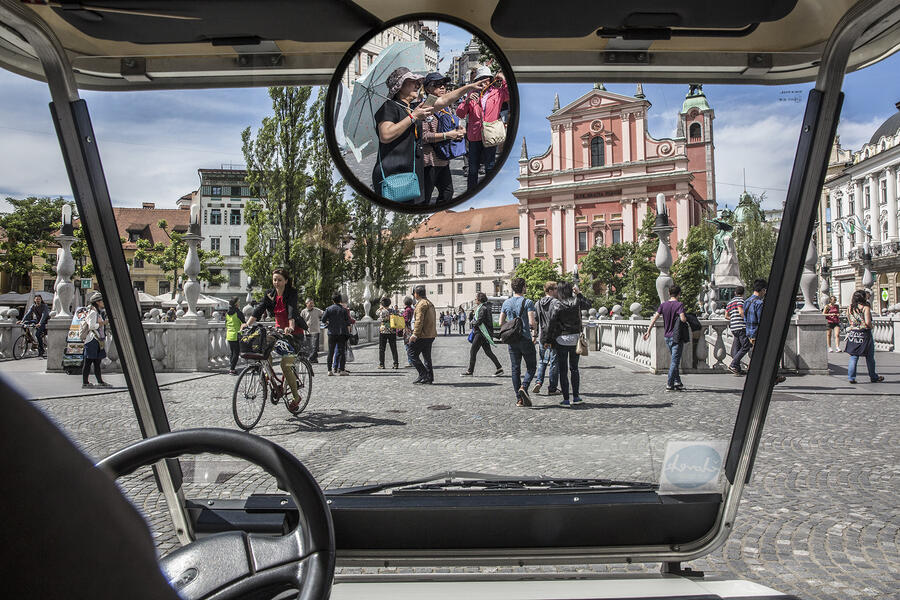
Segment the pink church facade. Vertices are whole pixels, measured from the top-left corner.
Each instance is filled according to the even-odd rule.
[[[692,86],[679,115],[676,139],[654,139],[647,130],[647,112],[651,105],[644,97],[640,85],[634,97],[607,92],[602,85],[595,85],[594,89],[561,109],[557,103],[549,117],[552,144],[542,155],[528,157],[524,138],[519,163],[519,187],[514,193],[519,202],[519,222],[522,257],[541,257],[560,262],[564,272],[569,272],[594,245],[634,241],[648,207],[655,211],[657,193],[665,194],[669,220],[675,228],[670,240],[674,254],[677,241],[686,239],[689,229],[716,211],[715,194],[713,128],[714,111],[709,107],[701,88]]]

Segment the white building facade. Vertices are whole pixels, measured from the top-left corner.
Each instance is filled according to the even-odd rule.
[[[354,82],[366,74],[378,55],[387,47],[397,42],[410,41],[423,41],[425,45],[425,63],[427,72],[433,72],[437,70],[439,55],[439,37],[436,21],[411,21],[406,23],[398,24],[378,33],[363,46],[348,66],[343,78],[343,83],[352,91]]]
[[[205,238],[201,243],[202,249],[218,251],[224,258],[224,265],[219,271],[228,278],[222,286],[210,286],[204,291],[215,296],[228,297],[245,293],[247,289],[247,276],[242,266],[247,238],[247,210],[259,199],[251,194],[251,190],[245,180],[247,172],[242,169],[222,168],[220,169],[198,169],[201,184],[190,201],[198,201],[200,205],[201,235]],[[267,282],[256,282],[265,286]]]
[[[898,211],[898,191],[900,184],[900,103],[897,103],[898,111],[876,130],[870,141],[857,152],[849,153],[840,149],[839,144],[832,156],[844,160],[843,168],[824,183],[823,190],[824,219],[820,217],[819,236],[830,235],[830,259],[831,293],[836,296],[841,306],[848,306],[853,292],[861,288],[867,248],[871,259],[869,267],[875,277],[873,309],[878,314],[888,306],[900,302],[900,215]]]
[[[472,307],[477,292],[483,292],[489,296],[510,295],[510,274],[520,262],[520,244],[517,205],[504,205],[456,212],[452,210],[442,211],[432,216],[411,236],[415,245],[414,252],[408,261],[409,284],[405,294],[395,294],[394,302],[402,306],[403,296],[410,294],[415,285],[425,285],[427,295],[439,311]]]

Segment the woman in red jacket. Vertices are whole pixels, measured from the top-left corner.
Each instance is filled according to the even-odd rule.
[[[500,120],[500,113],[504,103],[508,102],[510,98],[509,91],[505,78],[500,71],[493,77],[488,67],[481,67],[475,72],[474,83],[494,78],[494,82],[486,89],[480,92],[474,92],[465,97],[457,109],[457,117],[467,118],[468,161],[467,190],[472,190],[478,181],[479,167],[483,163],[487,171],[493,169],[497,147],[485,147],[482,138],[482,127],[484,122],[491,122]]]

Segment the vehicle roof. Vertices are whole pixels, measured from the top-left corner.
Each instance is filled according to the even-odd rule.
[[[490,35],[507,55],[519,82],[561,81],[724,82],[773,84],[814,80],[826,40],[855,0],[767,0],[755,3],[635,0],[624,5],[606,0],[556,0],[552,12],[539,0],[422,0],[413,4],[403,0],[309,1],[261,0],[251,3],[228,0],[212,3],[198,0],[168,1],[96,0],[87,5],[30,0],[25,6],[39,15],[67,49],[80,88],[105,90],[248,86],[327,83],[345,51],[360,37],[382,23],[413,13],[434,13],[466,21]],[[896,10],[861,37],[850,57],[848,70],[854,70],[895,52],[900,16]],[[37,79],[44,79],[40,66],[27,42],[8,26],[0,25],[0,67]],[[613,37],[602,37],[596,33],[601,28]]]

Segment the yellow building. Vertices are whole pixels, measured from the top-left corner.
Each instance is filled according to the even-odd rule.
[[[156,209],[154,203],[144,203],[141,208],[113,207],[120,239],[125,240],[122,245],[134,287],[151,295],[157,295],[171,292],[172,284],[158,266],[134,259],[138,240],[143,239],[153,244],[160,242],[168,245],[169,237],[157,226],[160,220],[166,220],[169,231],[182,232],[188,231],[190,211],[186,203],[183,208],[173,209]],[[55,276],[42,271],[40,267],[45,261],[39,256],[34,259],[35,268],[31,276],[32,290],[54,291]],[[53,244],[46,249],[47,254],[53,259],[59,245]],[[96,278],[92,278],[91,289],[96,289]],[[75,280],[75,286],[79,288],[79,281]],[[90,263],[89,255],[86,262]]]

